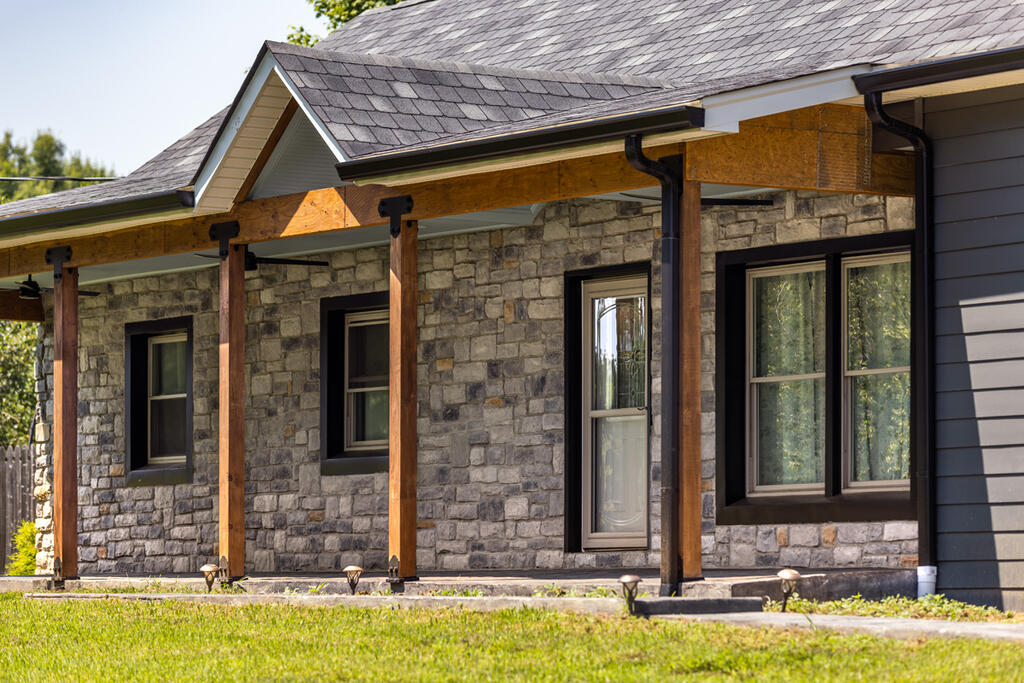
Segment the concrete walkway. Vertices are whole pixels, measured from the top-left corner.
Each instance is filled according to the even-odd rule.
[[[677,616],[673,615],[659,616],[654,618],[662,619],[720,623],[752,627],[769,627],[806,630],[823,629],[845,633],[860,633],[900,639],[927,638],[967,638],[1024,643],[1024,623],[955,622],[939,620],[900,618],[827,615],[807,615],[792,613],[749,612]]]

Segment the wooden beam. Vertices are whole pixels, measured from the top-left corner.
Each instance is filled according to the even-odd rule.
[[[702,576],[701,539],[702,528],[701,367],[701,210],[700,182],[684,181],[680,217],[680,308],[679,315],[680,337],[679,435],[680,479],[680,536],[679,545],[682,564],[682,577],[684,581],[698,579]]]
[[[77,520],[78,516],[77,432],[78,382],[78,270],[64,266],[60,280],[54,287],[54,321],[53,472],[54,493],[53,500],[54,556],[60,563],[59,578],[74,578],[78,576]]]
[[[231,245],[228,255],[220,263],[220,302],[219,389],[219,555],[226,560],[226,566],[229,578],[238,578],[244,575],[245,544],[244,492],[245,463],[245,298],[244,247]]]
[[[404,221],[399,236],[391,238],[390,257],[390,296],[389,319],[390,348],[389,397],[389,515],[388,556],[398,558],[401,578],[416,577],[417,479],[417,268],[418,226],[417,221]]]
[[[688,143],[686,179],[707,183],[855,193],[913,195],[913,157],[907,155],[872,153],[872,127],[863,109],[859,107],[828,104],[754,119],[740,123],[738,133]]]
[[[41,299],[20,299],[18,291],[0,291],[0,320],[15,321],[37,322],[42,323],[45,319]]]
[[[299,106],[295,99],[290,99],[284,111],[263,147],[235,198],[235,204],[245,201],[263,170],[266,164],[292,119]]]
[[[870,128],[862,108],[825,105],[741,123],[739,133],[687,143],[686,180],[708,183],[843,192],[913,195],[913,158],[907,155],[871,153]],[[242,231],[232,243],[248,243],[378,225],[384,222],[376,210],[380,199],[397,194],[395,188],[368,185],[339,187],[242,202],[233,211],[212,216],[190,218],[92,236],[22,245],[0,250],[0,277],[19,276],[48,269],[42,257],[46,247],[69,244],[74,248],[71,266],[81,267],[209,249],[209,224],[233,220],[240,222]],[[418,220],[650,187],[652,178],[631,168],[621,152],[402,186],[401,192],[415,197],[415,209],[407,218]],[[682,153],[683,142],[646,150],[655,159]]]

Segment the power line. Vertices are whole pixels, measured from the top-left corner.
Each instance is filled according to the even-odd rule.
[[[106,182],[121,179],[117,177],[86,177],[64,176],[0,176],[0,182],[14,182],[37,181],[64,181],[87,182]]]

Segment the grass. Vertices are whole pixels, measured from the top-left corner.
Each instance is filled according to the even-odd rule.
[[[570,680],[632,681],[672,677],[681,679],[840,680],[927,680],[1016,679],[1024,668],[1024,650],[1019,645],[966,640],[891,640],[863,635],[840,635],[824,631],[790,631],[609,617],[599,618],[530,610],[479,613],[466,611],[389,610],[261,605],[234,607],[169,602],[147,603],[108,600],[47,602],[0,594],[0,680],[94,680]]]
[[[859,595],[843,599],[823,602],[805,599],[795,594],[788,602],[787,611],[806,614],[825,614],[858,616],[938,619],[969,622],[1021,622],[1021,615],[991,607],[974,605],[950,599],[940,594],[927,596],[919,599],[900,597],[889,597],[876,601],[866,600]],[[765,607],[766,611],[781,611],[781,602],[769,601]]]

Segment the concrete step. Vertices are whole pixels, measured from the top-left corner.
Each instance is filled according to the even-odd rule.
[[[763,608],[763,599],[754,597],[724,598],[655,597],[637,598],[635,605],[635,613],[640,615],[703,614],[736,613],[741,612],[761,612]]]

